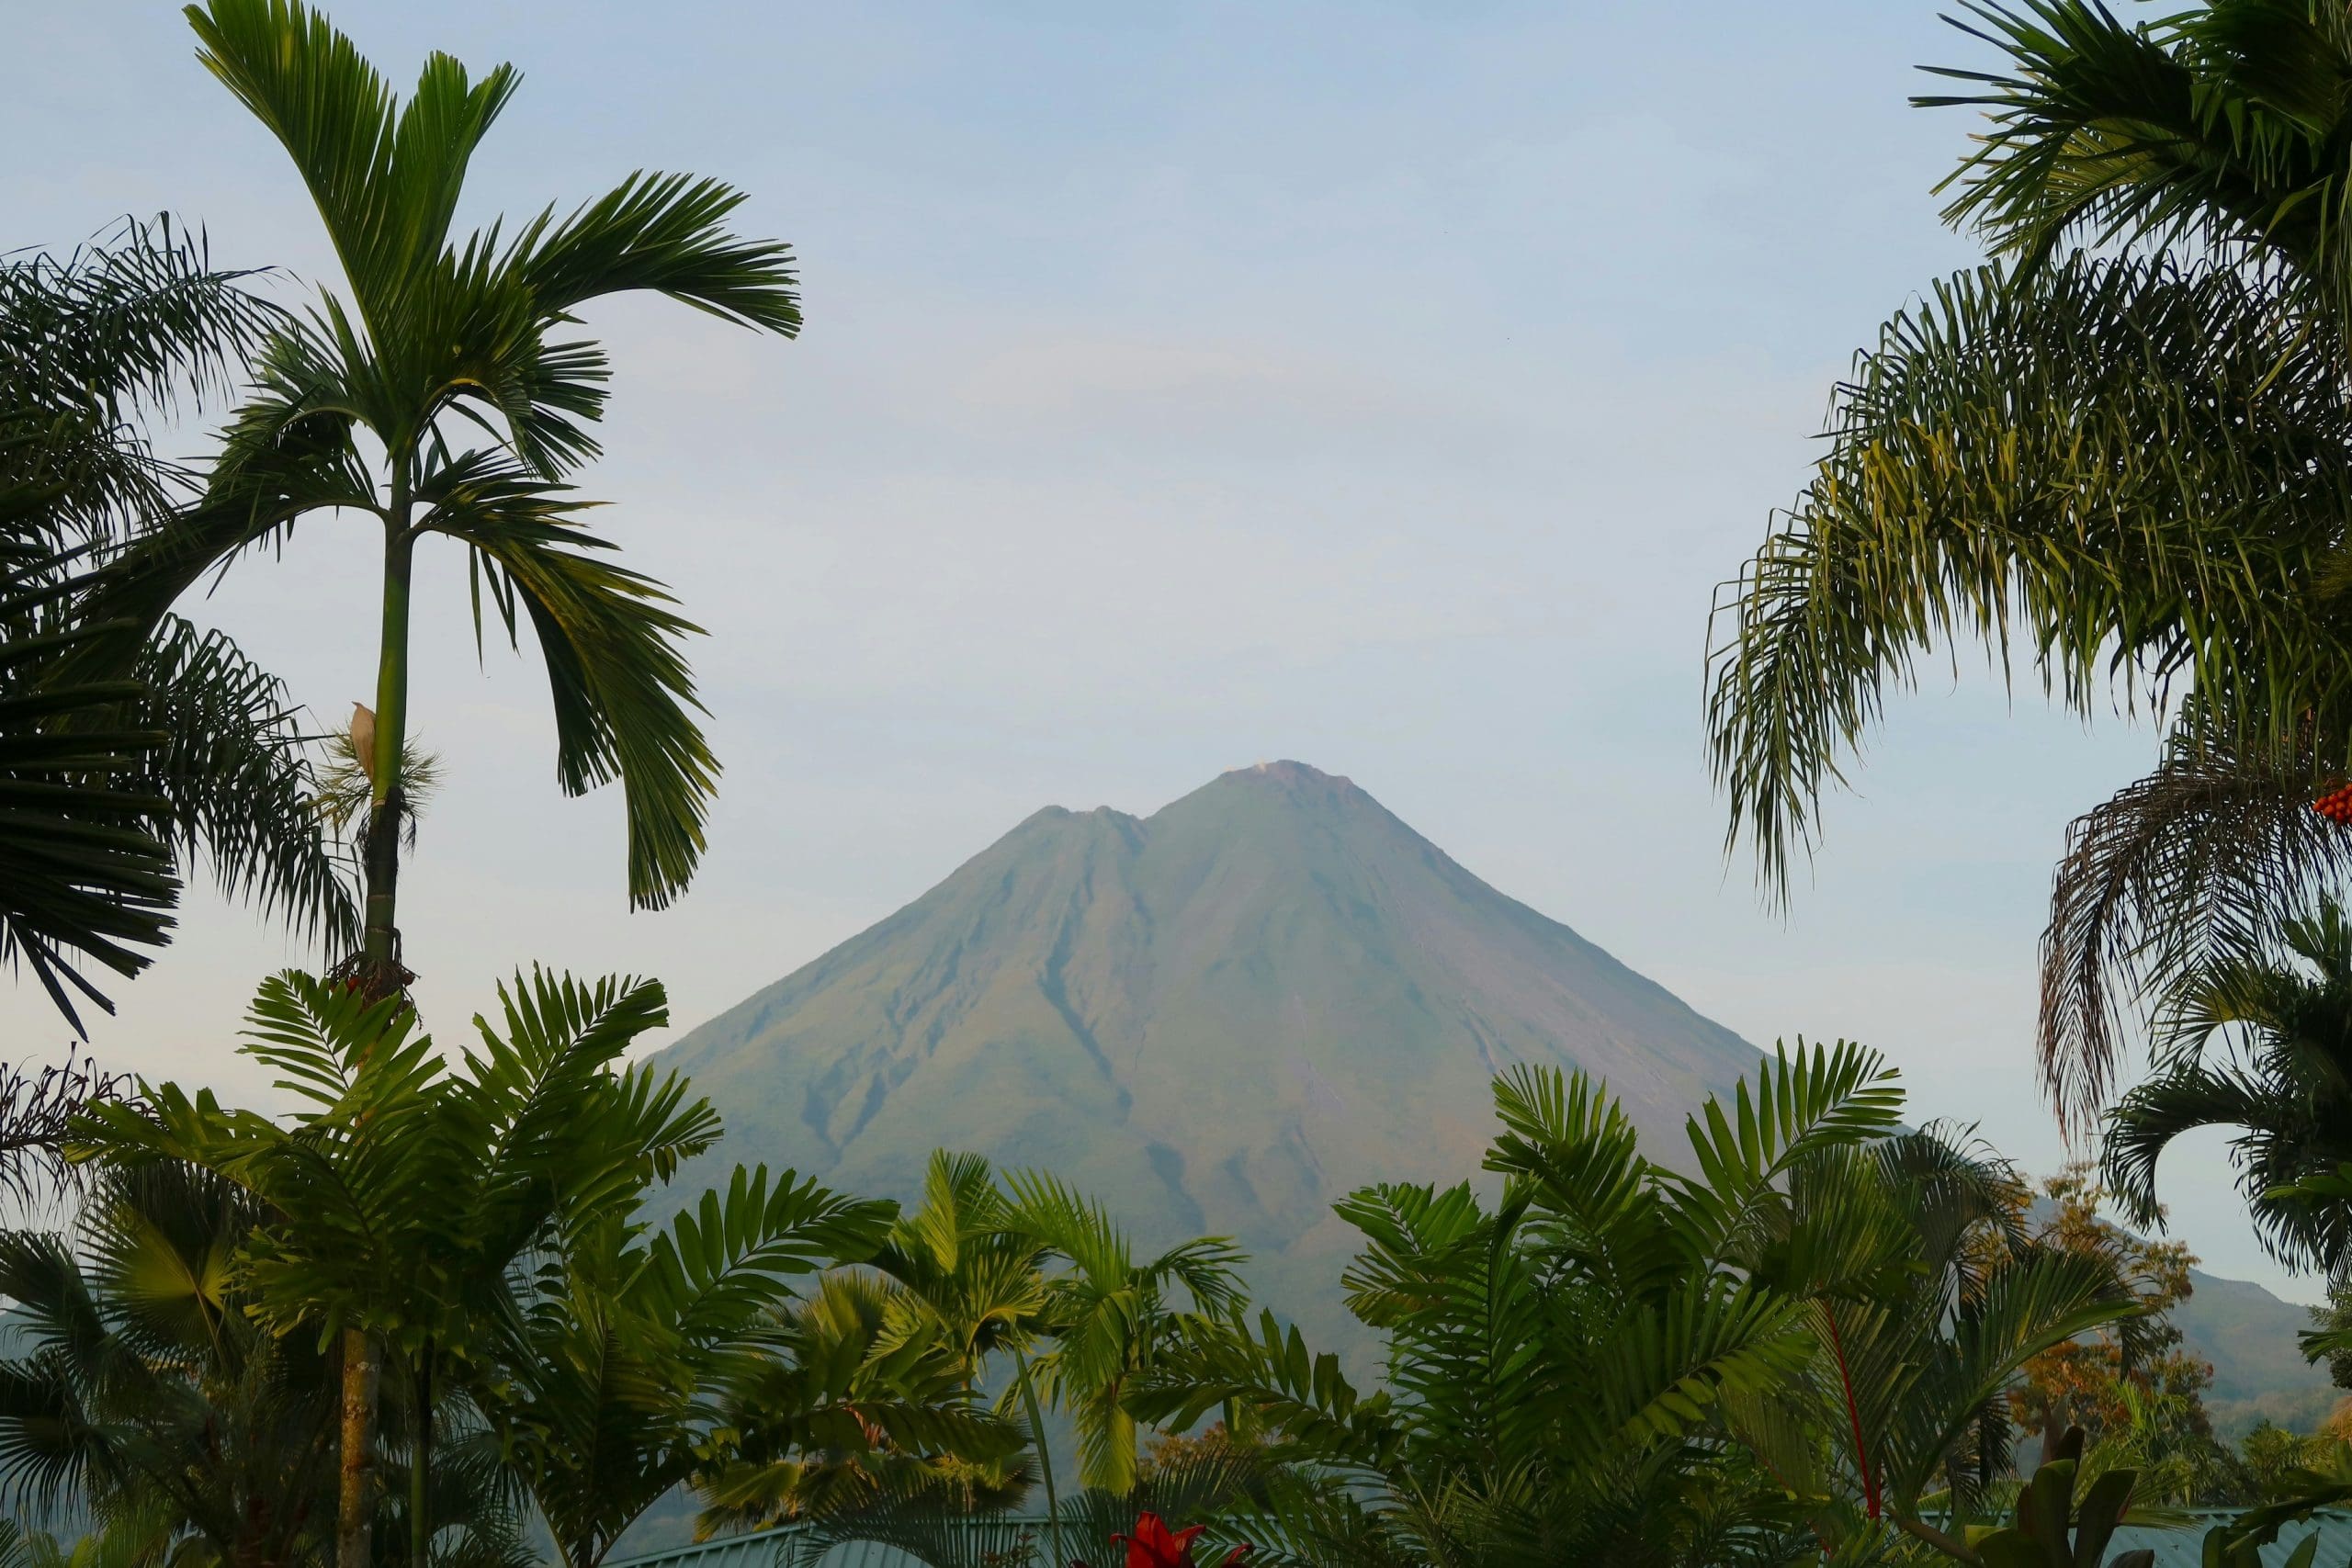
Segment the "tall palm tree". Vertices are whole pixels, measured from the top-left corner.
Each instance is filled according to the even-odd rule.
[[[2157,1178],[2160,1158],[2177,1137],[2205,1127],[2230,1127],[2239,1184],[2263,1247],[2289,1269],[2340,1270],[2352,1264],[2352,1201],[2303,1185],[2352,1163],[2352,916],[2329,898],[2283,926],[2288,963],[2225,958],[2201,970],[2179,989],[2163,1019],[2159,1072],[2121,1097],[2106,1123],[2103,1155],[2106,1180],[2132,1223],[2145,1226],[2162,1223]]]
[[[557,723],[559,783],[574,795],[617,777],[627,796],[630,902],[658,908],[682,891],[696,864],[716,766],[695,721],[692,678],[678,644],[693,628],[652,581],[611,563],[566,479],[594,456],[610,367],[597,344],[571,332],[582,307],[614,293],[650,290],[734,322],[792,335],[800,321],[787,247],[734,238],[723,226],[743,197],[718,182],[640,173],[562,219],[552,207],[512,230],[450,231],[472,155],[519,83],[512,66],[474,80],[453,57],[433,54],[404,105],[346,38],[299,0],[214,0],[188,10],[203,62],[283,145],[316,202],[346,285],[273,331],[257,365],[259,389],[232,423],[202,502],[128,556],[89,604],[92,617],[138,629],[153,625],[198,578],[326,512],[372,520],[380,547],[381,604],[362,946],[354,972],[379,993],[401,987],[396,896],[409,710],[413,567],[420,543],[447,539],[468,558],[478,634],[486,605],[513,639],[526,618],[541,648]]]
[[[226,637],[166,615],[134,628],[91,618],[85,608],[130,549],[166,526],[195,492],[195,477],[154,455],[144,427],[187,399],[199,407],[230,394],[245,355],[276,318],[239,275],[212,266],[201,240],[164,220],[122,225],[101,243],[62,257],[39,253],[0,259],[0,956],[25,963],[77,1030],[76,1000],[109,1006],[76,961],[134,976],[168,936],[186,869],[202,858],[226,890],[335,943],[356,937],[356,910],[315,812],[296,710],[280,682],[256,667]]]
[[[1951,180],[1947,219],[1984,237],[1996,264],[1951,277],[1887,324],[1839,389],[1816,475],[1718,604],[1708,694],[1713,770],[1730,796],[1732,836],[1751,836],[1768,885],[1783,889],[1792,860],[1814,843],[1822,795],[1924,659],[1977,641],[2007,670],[2021,659],[2069,708],[2177,716],[2157,771],[2075,824],[2057,874],[2043,949],[2041,1066],[2062,1112],[2079,1123],[2096,1115],[2113,1078],[2125,1002],[2162,992],[2214,954],[2256,951],[2275,939],[2278,908],[2352,871],[2347,838],[2305,809],[2352,773],[2352,621],[2341,562],[2352,515],[2352,256],[2339,216],[2352,189],[2339,149],[2352,124],[2352,17],[2340,6],[2222,0],[2133,23],[2095,0],[1997,0],[1970,6],[1966,28],[2003,57],[1995,71],[1949,70],[1968,90],[1916,101],[1982,108],[1990,122]]]

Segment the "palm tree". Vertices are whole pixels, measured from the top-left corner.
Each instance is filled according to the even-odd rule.
[[[632,1043],[667,1021],[660,986],[613,978],[591,985],[537,972],[500,989],[500,1026],[477,1018],[478,1043],[453,1073],[404,1001],[291,973],[265,983],[254,1007],[248,1051],[307,1103],[288,1127],[166,1085],[85,1112],[75,1153],[110,1170],[143,1171],[163,1160],[211,1170],[267,1206],[239,1255],[246,1313],[266,1330],[342,1346],[345,1396],[338,1529],[368,1532],[375,1510],[368,1471],[352,1477],[349,1456],[401,1451],[408,1561],[421,1562],[444,1552],[443,1529],[467,1520],[437,1510],[435,1444],[454,1438],[462,1472],[498,1468],[528,1493],[570,1568],[594,1568],[627,1527],[672,1487],[718,1464],[741,1429],[729,1396],[756,1382],[776,1343],[771,1314],[792,1300],[792,1280],[872,1254],[897,1216],[893,1203],[845,1198],[792,1175],[743,1170],[658,1231],[643,1215],[650,1191],[720,1135],[718,1119],[676,1075],[618,1063]],[[364,1398],[389,1350],[402,1431],[354,1430],[348,1358],[361,1357]],[[898,1440],[918,1437],[931,1413],[913,1407],[891,1427]]]
[[[1340,1208],[1368,1241],[1346,1279],[1352,1312],[1388,1336],[1388,1389],[1366,1395],[1268,1314],[1255,1332],[1195,1319],[1129,1399],[1136,1413],[1183,1423],[1229,1401],[1272,1438],[1274,1455],[1308,1465],[1230,1526],[1270,1548],[1275,1562],[1415,1564],[1602,1562],[1645,1565],[1875,1561],[1896,1530],[1950,1548],[1923,1516],[1931,1483],[1953,1476],[1954,1461],[2007,1456],[1984,1425],[2027,1357],[2132,1308],[2110,1273],[2066,1258],[2035,1257],[1985,1269],[1969,1243],[1999,1216],[2005,1173],[1936,1134],[1902,1132],[1893,1076],[1873,1054],[1845,1044],[1780,1053],[1753,1083],[1690,1121],[1694,1169],[1682,1176],[1646,1161],[1620,1107],[1584,1076],[1520,1068],[1495,1085],[1501,1132],[1485,1162],[1505,1183],[1492,1208],[1464,1187],[1385,1186],[1353,1194]]]
[[[969,1363],[904,1287],[868,1269],[832,1273],[806,1297],[777,1310],[750,1364],[728,1380],[721,1425],[738,1437],[725,1463],[707,1468],[696,1487],[705,1504],[698,1530],[751,1529],[851,1514],[868,1519],[892,1506],[934,1501],[958,1517],[1010,1507],[1025,1493],[1030,1477],[1017,1460],[1031,1434],[978,1405]]]
[[[72,1233],[0,1232],[0,1293],[10,1298],[11,1351],[0,1359],[0,1487],[23,1515],[65,1510],[92,1528],[70,1554],[50,1554],[34,1540],[32,1568],[155,1568],[191,1561],[231,1568],[285,1568],[322,1558],[334,1532],[335,1470],[329,1438],[337,1418],[334,1356],[312,1337],[273,1335],[258,1322],[237,1261],[269,1212],[248,1192],[192,1165],[161,1162],[100,1176]],[[522,1529],[500,1473],[477,1462],[435,1469],[440,1515],[458,1527],[435,1545],[433,1560],[450,1568],[527,1568]],[[396,1432],[417,1452],[413,1429]]]
[[[1359,1393],[1329,1353],[1318,1355],[1267,1313],[1255,1329],[1193,1319],[1128,1399],[1135,1413],[1181,1427],[1225,1406],[1273,1441],[1276,1455],[1306,1466],[1301,1483],[1278,1489],[1265,1511],[1237,1522],[1278,1562],[1401,1564],[1588,1561],[1650,1564],[1737,1561],[1752,1547],[1772,1562],[1794,1520],[1763,1474],[1708,1424],[1726,1393],[1765,1389],[1801,1368],[1809,1344],[1799,1303],[1763,1291],[1709,1261],[1708,1228],[1684,1211],[1682,1190],[1643,1159],[1623,1111],[1585,1077],[1523,1070],[1495,1085],[1502,1132],[1487,1159],[1506,1183],[1491,1207],[1468,1186],[1385,1185],[1354,1192],[1338,1207],[1366,1244],[1344,1279],[1351,1311],[1387,1337],[1387,1389]],[[1851,1136],[1877,1090],[1850,1073],[1824,1082],[1805,1144]]]
[[[222,637],[167,615],[151,619],[136,637],[85,612],[127,551],[165,526],[194,492],[193,477],[154,456],[142,427],[186,398],[200,406],[229,392],[243,357],[275,318],[236,273],[213,268],[200,241],[161,220],[120,227],[103,243],[70,254],[0,258],[0,955],[25,963],[77,1030],[76,999],[109,1006],[76,959],[130,976],[167,938],[186,867],[200,855],[226,890],[334,942],[356,936],[356,912],[314,812],[296,710],[282,686]]]
[[[709,1527],[821,1517],[831,1522],[808,1540],[870,1540],[905,1545],[948,1540],[964,1555],[998,1550],[1000,1531],[980,1522],[1003,1510],[1028,1483],[1001,1444],[1007,1419],[1018,1413],[1046,1494],[1049,1556],[1062,1562],[1071,1541],[1100,1551],[1111,1520],[1133,1522],[1140,1427],[1122,1401],[1193,1314],[1238,1310],[1239,1254],[1219,1238],[1198,1238],[1141,1261],[1102,1208],[1041,1172],[1000,1175],[980,1156],[936,1151],[928,1166],[921,1204],[899,1217],[859,1279],[835,1282],[820,1301],[828,1310],[793,1321],[794,1352],[746,1390],[740,1423],[773,1458],[739,1463],[704,1483]],[[1082,1492],[1066,1498],[1056,1481],[1045,1414],[1051,1404],[1075,1418]],[[821,1416],[851,1397],[888,1441],[814,1442]],[[976,1423],[968,1402],[1009,1361],[993,1418]]]
[[[470,1380],[499,1449],[520,1472],[555,1540],[563,1568],[596,1568],[623,1531],[673,1487],[716,1468],[742,1429],[730,1417],[742,1415],[754,1423],[784,1415],[743,1397],[773,1367],[772,1312],[793,1300],[791,1280],[869,1255],[895,1215],[890,1202],[844,1198],[808,1181],[738,1168],[727,1190],[707,1192],[663,1231],[649,1235],[631,1201],[609,1205],[517,1303],[515,1341]],[[838,1406],[820,1427],[870,1422],[901,1441],[947,1422],[919,1403],[888,1398],[874,1405]]]
[[[2343,1196],[2303,1186],[2352,1163],[2352,918],[2333,899],[2324,899],[2314,910],[2284,923],[2290,963],[2223,958],[2205,967],[2180,987],[2162,1021],[2159,1072],[2121,1097],[2107,1122],[2103,1150],[2105,1177],[2131,1222],[2145,1227],[2162,1224],[2156,1171],[2173,1140],[2198,1128],[2229,1126],[2240,1188],[2265,1250],[2290,1269],[2340,1271],[2352,1261],[2352,1207]]]
[[[1136,1485],[1140,1460],[1138,1422],[1124,1404],[1128,1392],[1192,1316],[1228,1317],[1247,1298],[1238,1271],[1247,1256],[1221,1236],[1195,1238],[1138,1261],[1128,1240],[1100,1203],[1082,1197],[1046,1172],[1025,1171],[1011,1177],[1005,1223],[1012,1235],[1036,1245],[1048,1269],[1038,1323],[1051,1345],[1022,1369],[1023,1392],[1072,1415],[1078,1438],[1080,1482],[1089,1488],[1122,1496]]]
[[[631,903],[659,908],[684,887],[700,853],[702,817],[717,767],[692,716],[692,680],[676,644],[692,629],[651,581],[597,558],[606,543],[586,530],[564,478],[591,457],[609,367],[593,342],[559,335],[588,302],[616,292],[650,289],[734,321],[791,334],[800,321],[786,246],[734,240],[722,226],[742,197],[718,182],[639,174],[560,221],[551,207],[505,239],[496,226],[455,243],[449,229],[471,155],[518,83],[510,66],[474,82],[452,57],[433,55],[404,107],[346,38],[297,0],[219,0],[189,10],[204,62],[279,141],[296,164],[334,243],[349,291],[279,325],[261,354],[258,393],[234,420],[201,503],[122,555],[84,607],[93,623],[120,628],[103,648],[157,624],[198,578],[322,511],[371,515],[382,527],[382,605],[361,946],[348,971],[373,996],[402,988],[395,895],[405,796],[412,569],[419,540],[439,536],[467,550],[479,632],[483,593],[513,638],[527,615],[548,671],[557,719],[560,782],[574,795],[617,776],[628,796]],[[343,1522],[338,1561],[366,1568],[367,1477],[377,1353],[357,1329],[347,1341]]]
[[[19,1518],[79,1503],[99,1525],[166,1540],[198,1540],[222,1565],[290,1564],[324,1547],[332,1531],[334,1476],[328,1439],[335,1422],[334,1370],[311,1339],[272,1336],[247,1315],[232,1263],[261,1216],[261,1206],[231,1184],[183,1164],[162,1164],[103,1177],[73,1237],[22,1231],[0,1233],[0,1294],[10,1301],[12,1354],[0,1360],[0,1479]]]
[[[1739,1390],[1724,1399],[1726,1425],[1792,1495],[1810,1500],[1809,1527],[1832,1550],[1863,1555],[1898,1531],[1958,1562],[1974,1562],[1963,1525],[1988,1513],[1996,1480],[2009,1473],[2015,1447],[2011,1394],[2031,1359],[2092,1329],[2130,1320],[2142,1304],[2114,1254],[2040,1244],[2018,1223],[2028,1199],[2013,1170],[1951,1132],[1933,1126],[1811,1151],[1779,1167],[1780,1197],[1731,1256],[1752,1277],[1805,1303],[1815,1350],[1804,1371],[1760,1394]],[[1718,1193],[1760,1166],[1744,1157],[1727,1128],[1714,1133],[1709,1187]]]
[[[1049,1251],[1046,1242],[1016,1224],[993,1168],[982,1156],[940,1150],[928,1162],[921,1201],[900,1216],[869,1264],[893,1283],[892,1308],[912,1320],[901,1333],[936,1338],[955,1359],[965,1387],[977,1387],[986,1379],[992,1359],[1035,1343],[1048,1297],[1044,1276]]]
[[[989,1162],[978,1156],[937,1150],[928,1163],[922,1201],[900,1219],[870,1262],[891,1283],[892,1338],[934,1340],[954,1359],[963,1387],[975,1390],[988,1378],[993,1359],[1009,1356],[1014,1367],[999,1410],[1019,1404],[1046,1495],[1049,1527],[1057,1536],[1060,1502],[1044,1415],[1029,1357],[1046,1330],[1048,1244],[1030,1229],[1014,1223],[1008,1200]]]
[[[2063,1113],[2079,1123],[2097,1115],[2115,1072],[2122,1001],[2164,991],[2212,956],[2257,951],[2275,939],[2277,914],[2352,870],[2352,842],[2305,808],[2352,774],[2352,619],[2338,586],[2352,504],[2352,365],[2346,353],[2352,260],[2337,215],[2348,193],[2340,147],[2352,106],[2335,87],[2352,69],[2352,22],[2339,7],[2225,0],[2130,24],[2097,0],[1996,0],[1971,7],[1968,28],[2004,56],[1998,71],[1945,71],[1970,90],[1917,102],[1982,107],[1991,122],[1952,179],[1948,220],[1984,235],[1996,264],[1947,279],[1887,325],[1839,389],[1815,477],[1719,601],[1708,697],[1713,769],[1772,888],[1814,842],[1822,794],[1924,659],[1976,640],[2006,669],[2023,652],[2049,691],[2086,717],[2099,705],[2176,718],[2157,771],[2073,826],[2043,944],[2041,1067]]]
[[[718,1137],[718,1120],[674,1075],[614,1065],[631,1043],[668,1017],[659,984],[610,979],[591,986],[540,972],[501,987],[502,1028],[477,1020],[479,1043],[454,1074],[404,1000],[290,972],[264,983],[252,1008],[245,1052],[274,1070],[303,1103],[288,1126],[170,1084],[142,1087],[140,1100],[90,1107],[73,1154],[111,1169],[178,1160],[217,1172],[266,1204],[270,1214],[245,1247],[250,1313],[269,1328],[340,1343],[339,1552],[366,1545],[374,1515],[379,1382],[390,1347],[417,1443],[407,1465],[412,1556],[421,1562],[431,1540],[429,1442],[447,1384],[469,1394],[530,1356],[533,1303],[562,1295],[561,1269],[587,1238]],[[765,1214],[727,1210],[728,1243],[783,1247]]]
[[[631,904],[660,908],[683,889],[696,864],[716,766],[695,719],[692,681],[678,643],[692,631],[657,583],[609,562],[565,479],[593,457],[610,368],[595,343],[566,333],[583,306],[615,293],[651,290],[731,321],[792,335],[800,322],[787,247],[732,238],[723,224],[743,197],[718,182],[639,173],[562,220],[550,208],[511,231],[450,232],[470,159],[519,81],[508,65],[474,81],[454,58],[432,55],[404,106],[347,39],[298,0],[216,0],[188,11],[205,64],[282,143],[315,200],[348,288],[276,326],[259,357],[259,390],[234,419],[201,502],[128,554],[88,605],[92,617],[134,629],[153,626],[198,578],[323,512],[370,517],[380,528],[382,589],[362,949],[353,971],[379,994],[401,986],[395,900],[409,716],[412,571],[420,542],[446,538],[467,554],[479,634],[485,602],[513,639],[527,617],[545,660],[557,723],[559,782],[574,795],[617,777],[626,792]]]

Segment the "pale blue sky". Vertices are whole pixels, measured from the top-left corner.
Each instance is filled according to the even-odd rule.
[[[1904,1066],[1919,1114],[1962,1117],[2041,1169],[2061,1156],[2029,1070],[2034,936],[2062,826],[2153,756],[2148,733],[2082,728],[1973,676],[1899,704],[1788,923],[1758,907],[1744,863],[1725,868],[1702,754],[1700,657],[1707,602],[1801,480],[1832,380],[1885,313],[1973,250],[1939,226],[1930,187],[1964,144],[1966,116],[1906,108],[1916,62],[1975,57],[1927,3],[817,6],[345,0],[332,14],[400,82],[428,47],[524,67],[526,86],[475,166],[474,216],[578,201],[640,165],[720,175],[752,192],[743,224],[799,247],[809,328],[797,345],[751,338],[672,307],[630,303],[596,313],[619,367],[605,462],[587,480],[634,564],[670,581],[713,635],[695,650],[728,772],[708,867],[692,897],[662,917],[627,915],[614,803],[557,797],[539,680],[528,660],[474,664],[455,560],[425,563],[418,722],[453,776],[403,890],[427,1010],[453,1031],[499,972],[532,959],[661,974],[690,1025],[900,905],[1041,804],[1150,810],[1228,767],[1286,755],[1349,774],[1487,880],[1567,922],[1759,1043],[1797,1032],[1864,1038]],[[322,276],[323,243],[283,154],[197,65],[176,7],[146,0],[0,1],[0,138],[19,154],[0,175],[6,245],[70,244],[124,213],[168,209],[208,225],[222,259]],[[333,717],[370,689],[372,544],[357,525],[306,526],[284,563],[247,562],[204,607]],[[252,1091],[229,1043],[250,981],[300,952],[200,899],[187,935],[96,1034],[109,1059]],[[2179,1227],[2216,1269],[2278,1281],[2249,1240],[2213,1144],[2167,1166]],[[63,1035],[22,987],[1,999],[17,1055]]]

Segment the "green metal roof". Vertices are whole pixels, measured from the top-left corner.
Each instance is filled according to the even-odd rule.
[[[787,1541],[793,1533],[788,1528],[725,1538],[608,1561],[604,1568],[772,1568],[778,1547]]]
[[[2203,1535],[2214,1525],[2226,1523],[2235,1517],[2231,1509],[2197,1512],[2191,1527],[2170,1531],[2127,1526],[2117,1531],[2109,1548],[2109,1555],[2142,1548],[2154,1551],[2157,1568],[2201,1568]],[[2352,1562],[2352,1513],[2331,1511],[2317,1512],[2309,1522],[2284,1526],[2276,1543],[2261,1551],[2264,1568],[2275,1568],[2309,1536],[2317,1533],[2321,1541],[2314,1568],[2344,1568]]]
[[[715,1540],[607,1562],[604,1568],[777,1568],[786,1561],[782,1551],[799,1531],[793,1526]],[[877,1542],[839,1542],[813,1563],[800,1562],[796,1568],[929,1568],[923,1560],[900,1549]],[[1029,1526],[1042,1531],[1046,1522],[1043,1517],[993,1520],[994,1525]]]

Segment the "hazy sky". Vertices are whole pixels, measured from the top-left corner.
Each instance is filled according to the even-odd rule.
[[[1982,58],[1925,0],[1636,4],[863,5],[344,0],[332,14],[399,83],[430,48],[523,67],[526,85],[475,164],[470,220],[580,201],[639,166],[715,175],[749,190],[742,226],[798,247],[808,326],[798,344],[757,338],[659,302],[595,311],[618,368],[605,460],[584,481],[632,564],[666,580],[711,634],[693,649],[727,771],[704,874],[674,910],[628,915],[616,802],[560,798],[537,656],[475,658],[455,550],[423,554],[415,722],[451,778],[403,884],[403,926],[430,1019],[455,1032],[500,973],[529,961],[661,975],[690,1026],[900,906],[1042,804],[1148,811],[1229,767],[1286,755],[1351,776],[1486,879],[1574,927],[1758,1043],[1798,1033],[1865,1039],[1902,1065],[1918,1113],[1967,1119],[2038,1170],[2063,1157],[2029,1067],[2035,936],[2064,822],[2153,760],[2152,734],[2055,716],[2029,682],[2012,709],[1978,660],[1897,705],[1787,922],[1758,907],[1746,863],[1726,863],[1702,753],[1701,659],[1708,602],[1802,481],[1832,381],[1885,314],[1975,251],[1939,225],[1932,189],[1971,130],[1963,113],[1907,108],[1918,62]],[[177,7],[147,0],[0,0],[0,205],[8,245],[69,246],[124,214],[168,210],[208,226],[220,260],[328,276],[317,220],[281,152],[198,65]],[[372,691],[372,525],[319,520],[277,560],[245,561],[196,614],[228,627],[329,721]],[[196,898],[180,940],[95,1033],[107,1061],[254,1092],[233,1031],[254,980],[307,954],[242,913]],[[2166,1163],[2177,1226],[2216,1269],[2289,1287],[2252,1245],[2216,1137]],[[56,1050],[66,1032],[26,986],[0,993],[12,1056]]]

